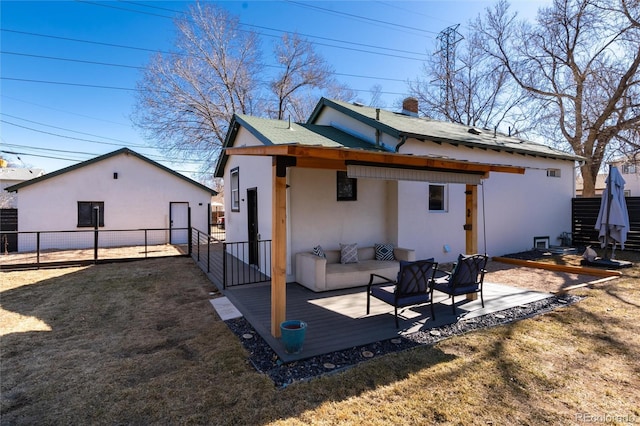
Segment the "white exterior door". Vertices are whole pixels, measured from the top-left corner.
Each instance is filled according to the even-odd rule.
[[[170,244],[186,244],[188,241],[188,235],[189,231],[188,226],[189,222],[188,218],[189,212],[189,204],[186,202],[170,202]]]

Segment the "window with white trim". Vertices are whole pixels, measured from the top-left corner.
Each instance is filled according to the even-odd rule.
[[[230,171],[231,200],[231,210],[234,212],[240,212],[239,185],[239,166]]]
[[[556,169],[550,168],[551,169],[547,169],[547,177],[553,177],[560,178],[561,176],[561,171],[560,169]]]
[[[431,212],[447,212],[447,185],[441,184],[429,184],[428,201],[428,210]]]

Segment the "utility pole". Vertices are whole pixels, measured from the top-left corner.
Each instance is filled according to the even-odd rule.
[[[456,61],[456,45],[464,38],[458,31],[460,23],[446,28],[439,33],[437,37],[439,44],[439,50],[435,53],[440,55],[440,72],[442,77],[440,82],[441,88],[441,103],[445,106],[446,110],[450,110],[452,99],[453,101],[453,78],[456,71],[455,63]]]

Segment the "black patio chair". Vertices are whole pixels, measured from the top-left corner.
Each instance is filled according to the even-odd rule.
[[[482,307],[484,307],[483,290],[483,283],[488,256],[479,254],[467,255],[460,254],[451,272],[443,271],[446,275],[435,279],[433,289],[449,295],[452,300],[452,309],[454,316],[456,313],[455,296],[463,295],[473,293],[480,293]]]
[[[434,277],[438,264],[431,259],[409,262],[401,261],[397,280],[393,280],[377,274],[370,274],[370,280],[367,289],[367,315],[370,311],[370,297],[372,296],[395,307],[395,322],[396,328],[399,328],[398,315],[398,308],[416,305],[431,302],[431,316],[435,319],[432,295],[433,291],[432,286]],[[375,284],[373,283],[376,277],[384,281]]]

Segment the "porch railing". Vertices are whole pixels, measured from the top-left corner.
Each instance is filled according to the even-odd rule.
[[[225,288],[242,285],[270,281],[271,261],[271,240],[265,240],[238,242],[228,242],[217,239],[215,235],[211,235],[196,229],[192,229],[191,242],[192,240],[191,254],[194,259],[203,270],[208,273],[215,282]]]

